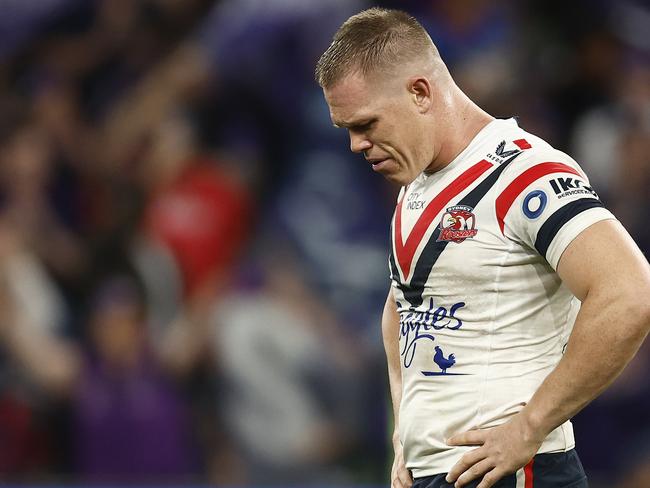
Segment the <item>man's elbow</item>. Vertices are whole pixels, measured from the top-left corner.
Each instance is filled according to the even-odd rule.
[[[636,299],[629,300],[626,309],[627,321],[630,325],[629,329],[630,335],[630,339],[634,341],[642,342],[650,331],[650,289],[646,292],[640,295],[637,294]]]

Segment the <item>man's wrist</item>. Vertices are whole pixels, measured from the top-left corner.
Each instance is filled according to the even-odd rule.
[[[523,431],[524,439],[530,442],[535,442],[542,443],[544,440],[553,429],[552,427],[550,428],[539,413],[528,405],[520,412],[524,433]]]
[[[394,450],[397,451],[398,449],[402,449],[402,445],[399,434],[398,430],[396,429],[393,434],[392,437],[392,442]]]

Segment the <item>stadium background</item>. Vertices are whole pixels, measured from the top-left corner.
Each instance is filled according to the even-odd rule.
[[[417,16],[428,29],[460,86],[486,110],[498,117],[517,115],[522,126],[572,154],[590,174],[594,187],[647,253],[650,248],[650,144],[650,10],[641,1],[513,1],[461,0],[369,2],[357,0],[0,0],[0,482],[85,486],[97,483],[117,485],[322,486],[385,486],[389,467],[386,373],[378,320],[387,287],[387,233],[395,192],[348,150],[347,135],[331,127],[326,106],[312,76],[314,63],[342,20],[370,5],[404,8]],[[650,487],[650,349],[647,344],[617,382],[574,420],[580,453],[594,487]]]

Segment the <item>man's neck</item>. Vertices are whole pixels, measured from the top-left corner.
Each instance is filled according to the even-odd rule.
[[[431,165],[424,172],[430,174],[443,168],[450,164],[470,143],[481,130],[495,118],[484,111],[473,102],[459,90],[460,96],[456,97],[456,101],[448,106],[449,121],[444,132],[440,134],[442,142],[439,151]]]

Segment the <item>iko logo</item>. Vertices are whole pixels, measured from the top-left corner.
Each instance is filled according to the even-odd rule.
[[[569,177],[559,177],[550,181],[550,184],[554,192],[559,199],[575,195],[591,195],[598,199],[599,197],[593,188],[587,185],[581,180]]]

